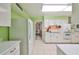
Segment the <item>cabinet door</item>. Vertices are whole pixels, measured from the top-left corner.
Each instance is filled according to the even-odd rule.
[[[57,41],[58,43],[62,43],[63,41],[63,34],[62,33],[58,33],[58,37]]]
[[[73,43],[71,42],[72,40],[72,34],[64,34],[63,32],[63,43]]]
[[[11,26],[11,8],[10,3],[1,3],[0,6],[0,26]]]
[[[57,43],[58,41],[58,33],[50,33],[50,39],[52,43]]]
[[[79,33],[78,32],[74,32],[72,36],[72,43],[79,43]]]
[[[72,43],[71,41],[71,37],[70,39],[65,39],[64,37],[63,42],[64,43]]]
[[[51,42],[50,39],[50,33],[49,32],[45,32],[45,37],[44,41],[47,43]]]

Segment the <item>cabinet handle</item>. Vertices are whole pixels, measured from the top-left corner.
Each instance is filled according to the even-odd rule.
[[[14,49],[10,51],[10,53],[14,52],[16,49],[15,47]]]

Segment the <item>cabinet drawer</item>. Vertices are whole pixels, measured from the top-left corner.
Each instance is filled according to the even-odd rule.
[[[19,51],[19,46],[17,45],[15,46],[14,46],[7,50],[5,54],[4,52],[4,55],[15,55],[18,54],[16,55],[20,54]],[[16,52],[17,52],[17,53],[16,54]]]

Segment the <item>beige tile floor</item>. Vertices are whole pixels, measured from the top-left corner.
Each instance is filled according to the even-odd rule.
[[[38,38],[35,40],[35,42],[32,55],[56,55],[56,44],[46,44],[42,41],[40,37],[36,37]]]

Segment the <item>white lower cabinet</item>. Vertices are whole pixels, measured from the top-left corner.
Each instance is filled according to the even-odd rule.
[[[51,43],[52,42],[56,43],[58,40],[58,34],[56,33],[51,33],[51,37],[50,35],[51,39]]]
[[[45,36],[44,40],[46,43],[51,42],[50,37],[50,33],[49,32],[45,32]]]
[[[74,32],[72,38],[72,43],[79,43],[79,32]]]
[[[63,43],[72,43],[72,33],[63,33]]]
[[[51,32],[46,32],[45,35],[45,40],[43,40],[47,43],[71,43],[71,38],[72,38],[71,34],[68,36],[65,35],[65,33],[54,32],[50,33]],[[66,32],[66,34],[67,34],[67,33]]]
[[[59,43],[63,43],[63,33],[58,33],[57,43],[58,42]]]
[[[47,32],[45,32],[45,34],[44,38],[45,36],[44,41],[47,43],[79,43],[79,32],[75,32],[71,33],[67,32],[68,33],[57,33],[53,32],[55,33],[51,32],[53,33]]]
[[[56,43],[58,40],[58,35],[59,34],[55,33],[46,32],[45,35],[45,40],[43,40],[47,43],[53,43],[51,42]]]
[[[9,41],[7,42],[1,42],[0,45],[1,43],[0,48],[0,55],[20,55],[20,42],[13,41]],[[2,46],[1,47],[1,45],[2,45]]]

